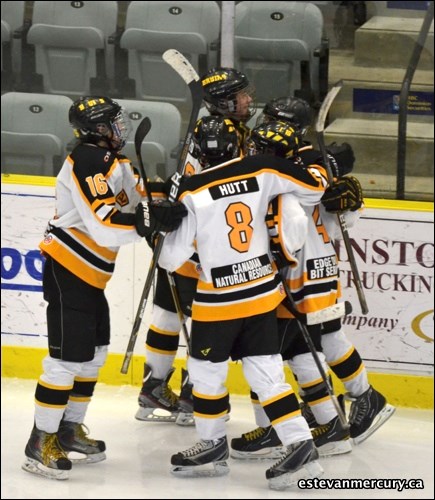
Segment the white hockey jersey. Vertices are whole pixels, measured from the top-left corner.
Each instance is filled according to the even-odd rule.
[[[334,239],[342,237],[336,215],[325,211],[322,204],[313,207],[302,206],[308,220],[307,238],[303,247],[295,255],[294,263],[283,271],[296,306],[300,313],[310,313],[336,304],[341,296],[338,261],[333,243]],[[359,217],[361,213],[361,209],[355,212],[345,212],[344,215],[347,227],[351,227]],[[287,232],[292,231],[292,219],[283,211],[282,216],[282,231]],[[278,317],[283,318],[294,317],[282,304],[278,308]]]
[[[333,244],[333,240],[341,238],[341,232],[336,215],[325,211],[322,204],[315,207],[302,206],[308,220],[307,238],[304,247],[295,255],[296,261],[287,270],[285,276],[295,304],[300,313],[310,313],[336,304],[341,297],[338,262]],[[308,169],[313,168],[317,171],[325,172],[317,163],[321,158],[321,153],[313,149],[311,144],[307,143],[299,151],[302,160]],[[292,220],[285,211],[279,212],[279,206],[278,211],[275,215],[276,220],[281,220],[282,226],[279,231],[285,234],[292,231]],[[354,212],[347,211],[343,214],[347,227],[351,228],[362,214],[362,208]],[[278,317],[285,318],[294,316],[281,304],[278,308]],[[327,183],[327,178],[325,174],[322,182]]]
[[[116,256],[121,245],[141,240],[134,226],[134,208],[142,198],[140,185],[129,160],[121,155],[116,155],[103,148],[88,144],[79,144],[66,159],[57,177],[56,186],[56,215],[50,222],[44,239],[39,246],[43,253],[47,254],[85,282],[98,288],[104,289],[114,270]]]
[[[269,235],[265,220],[270,201],[280,193],[293,193],[300,203],[309,206],[316,206],[325,190],[319,173],[274,156],[259,155],[234,160],[206,170],[190,178],[183,184],[179,199],[185,204],[188,213],[178,230],[166,236],[159,260],[159,265],[173,272],[195,252],[194,241],[201,265],[201,272],[192,308],[192,319],[202,321],[228,320],[256,315],[275,309],[284,297],[284,291],[270,254]]]

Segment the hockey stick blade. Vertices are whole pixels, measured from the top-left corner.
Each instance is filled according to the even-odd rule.
[[[192,101],[192,109],[185,137],[178,162],[176,171],[177,177],[173,182],[170,191],[169,200],[172,201],[176,199],[181,178],[183,173],[186,159],[191,141],[203,100],[203,90],[202,83],[197,73],[189,61],[178,51],[174,49],[169,49],[162,54],[163,60],[174,69],[189,87]]]
[[[319,111],[318,116],[316,123],[315,129],[317,133],[323,133],[327,115],[331,106],[337,95],[343,87],[343,81],[341,80],[334,84],[328,93],[323,102]]]
[[[351,304],[347,301],[341,302],[329,307],[310,313],[306,313],[306,325],[313,325],[322,323],[338,319],[347,315],[352,312],[352,308]]]
[[[194,81],[199,81],[199,77],[198,75],[188,60],[178,51],[174,49],[169,49],[164,52],[162,56],[163,60],[175,70],[185,82],[188,86]]]
[[[323,161],[328,177],[328,181],[331,186],[334,182],[334,177],[325,143],[324,135],[324,131],[327,115],[335,98],[343,86],[343,82],[339,81],[331,88],[324,100],[319,111],[315,127],[317,138]],[[355,258],[351,244],[346,222],[343,214],[337,214],[337,217],[342,235],[344,244],[346,249],[351,270],[362,313],[366,315],[369,311]]]
[[[151,122],[149,118],[145,117],[140,123],[137,128],[135,133],[134,142],[136,155],[144,187],[149,201],[151,201],[151,196],[148,181],[145,170],[142,157],[141,147],[144,140],[147,135],[151,129]]]
[[[303,313],[298,311],[292,297],[290,288],[284,276],[281,276],[281,281],[287,298],[281,304],[302,324],[310,326],[323,323],[344,317],[352,312],[352,305],[347,301],[341,302],[336,304],[313,312]]]
[[[137,128],[135,134],[134,140],[135,150],[138,160],[140,159],[139,163],[143,166],[141,155],[141,147],[142,143],[147,135],[151,129],[151,122],[149,117],[145,117],[140,123]],[[145,174],[144,170],[141,174]]]

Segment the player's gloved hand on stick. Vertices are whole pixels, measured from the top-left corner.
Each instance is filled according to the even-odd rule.
[[[183,217],[187,216],[187,211],[184,205],[179,202],[172,202],[165,200],[154,200],[150,202],[142,202],[137,205],[135,213],[135,224],[138,234],[143,237],[148,238],[154,233],[163,232],[170,232],[178,228],[181,223]]]
[[[334,184],[326,189],[321,201],[327,212],[338,213],[349,211],[354,211],[360,208],[363,202],[363,195],[361,186],[358,180],[352,176],[338,178]]]

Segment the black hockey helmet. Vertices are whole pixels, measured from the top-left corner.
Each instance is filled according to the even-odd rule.
[[[220,114],[228,118],[232,118],[239,121],[246,121],[254,115],[255,111],[254,89],[245,74],[233,68],[220,67],[212,69],[205,74],[202,79],[202,83],[204,94],[204,99],[206,106],[210,113],[215,114]],[[238,104],[237,95],[240,93],[246,94],[249,98],[244,109],[238,109]]]
[[[123,148],[132,129],[131,123],[125,111],[118,103],[107,97],[101,96],[86,96],[80,98],[73,103],[69,111],[69,120],[74,130],[76,137],[83,142],[97,143],[104,140],[111,150],[118,151]],[[109,132],[112,132],[112,137],[109,137]]]
[[[295,97],[281,97],[272,100],[266,103],[262,112],[258,119],[257,124],[264,122],[275,121],[283,121],[288,123],[294,128],[295,128],[301,139],[307,132],[312,123],[313,117],[313,111],[309,103],[303,99]]]
[[[218,115],[212,115],[201,118],[198,122],[194,131],[193,137],[193,141],[195,149],[195,155],[204,169],[230,160],[239,156],[240,151],[238,134],[234,125],[231,120]]]
[[[267,123],[264,123],[251,130],[251,133],[246,143],[247,155],[264,154],[272,154],[284,158],[288,158],[298,155],[299,139],[296,130],[286,122],[275,121]]]

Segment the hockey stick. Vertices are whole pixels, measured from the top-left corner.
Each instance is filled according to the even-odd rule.
[[[149,118],[145,117],[138,126],[136,130],[134,140],[135,150],[140,171],[141,176],[143,180],[145,191],[149,200],[151,201],[151,194],[148,181],[145,170],[142,157],[141,150],[142,143],[151,128],[151,122]],[[141,300],[141,307],[138,308],[132,329],[127,349],[128,356],[125,356],[121,370],[121,373],[126,374],[129,366],[134,347],[142,320],[146,304],[146,299],[143,303],[143,294]],[[148,284],[150,289],[153,280],[153,276],[151,276],[151,282]],[[148,275],[146,279],[150,278]],[[145,285],[147,287],[147,281]]]
[[[334,320],[342,317],[351,313],[352,309],[350,302],[344,301],[317,311],[310,312],[306,313],[298,313],[298,319],[308,326],[310,326]],[[288,286],[287,283],[283,286]]]
[[[150,130],[151,128],[151,120],[146,116],[141,122],[136,130],[134,141],[136,154],[143,180],[145,189],[149,202],[152,202],[152,195],[143,163],[141,151],[142,142]],[[187,352],[189,353],[189,334],[186,325],[186,319],[183,314],[179,297],[174,278],[171,273],[167,272],[167,276],[177,314],[179,318],[186,343]],[[140,318],[138,318],[138,325],[140,325],[142,320],[143,312],[142,308],[139,308],[137,314],[140,314]]]
[[[168,49],[162,56],[163,60],[173,68],[183,79],[190,88],[192,103],[192,109],[186,134],[176,171],[178,175],[170,190],[169,200],[174,201],[177,196],[180,180],[184,171],[185,164],[193,134],[201,107],[203,98],[203,92],[202,83],[198,75],[195,70],[189,62],[181,53],[174,49]],[[186,344],[187,354],[189,354],[190,348],[189,349],[190,341],[186,325],[186,319],[183,314],[178,294],[174,277],[172,273],[167,272],[167,275],[173,298],[182,329]],[[160,235],[160,239],[164,239],[164,235]]]
[[[292,313],[298,323],[306,344],[310,351],[326,388],[327,392],[330,397],[339,418],[341,426],[345,429],[348,429],[349,427],[346,417],[334,393],[323,367],[305,322],[303,320],[305,315],[301,314],[297,309],[287,282],[285,278],[281,274],[281,278],[287,298],[287,302],[285,299],[282,303],[287,310]],[[329,321],[325,319],[324,321]]]
[[[328,154],[326,149],[324,137],[324,129],[327,115],[331,105],[337,95],[343,86],[343,82],[339,81],[330,89],[321,106],[316,123],[316,134],[324,165],[327,172],[329,185],[333,185],[334,178]],[[369,311],[365,296],[351,244],[347,226],[344,216],[340,212],[337,216],[352,273],[362,312],[365,316]]]
[[[200,110],[203,97],[202,83],[198,75],[192,66],[183,55],[174,49],[169,49],[163,54],[163,58],[183,79],[188,86],[190,90],[192,101],[192,108],[188,126],[177,166],[176,172],[172,178],[172,184],[168,200],[173,201],[176,199],[186,160],[189,146]],[[138,309],[120,373],[126,374],[132,357],[140,325],[144,312],[157,264],[163,245],[166,234],[161,232],[157,238],[150,266],[140,301]]]

